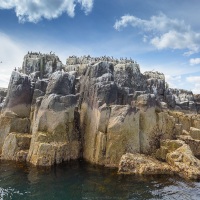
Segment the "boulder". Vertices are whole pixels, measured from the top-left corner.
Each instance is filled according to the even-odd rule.
[[[6,115],[1,115],[0,118],[0,153],[1,153],[5,138],[7,137],[9,133],[13,132],[24,133],[29,133],[30,131],[30,123],[31,123],[29,119],[27,118],[19,118],[13,113],[7,112]]]
[[[122,156],[119,165],[118,172],[121,174],[131,174],[150,175],[155,175],[168,174],[173,175],[175,171],[174,170],[171,166],[166,163],[161,162],[150,156],[147,156],[143,154],[134,154],[126,153],[126,154]]]
[[[200,140],[200,129],[194,128],[195,127],[190,127],[190,135],[193,139]]]
[[[35,147],[34,151],[35,151],[31,157],[31,158],[30,162],[35,165],[38,166],[50,166],[54,164],[58,164],[63,162],[64,161],[68,161],[73,159],[77,159],[79,158],[80,150],[80,146],[79,142],[75,141],[71,142],[57,142],[45,143],[41,142],[35,143]]]
[[[3,146],[2,151],[1,159],[10,160],[22,161],[26,161],[26,159],[28,152],[30,146],[31,136],[30,134],[12,133],[11,133],[5,138]]]
[[[157,158],[164,160],[171,166],[175,169],[178,175],[187,179],[200,179],[200,160],[197,159],[194,155],[189,146],[184,141],[178,140],[165,140],[161,142],[161,148],[157,150],[156,154]]]
[[[189,146],[192,151],[192,152],[194,155],[195,156],[199,158],[200,158],[200,140],[193,139],[190,135],[189,133],[186,135],[182,135],[178,136],[178,139],[183,140],[188,146],[189,144]]]

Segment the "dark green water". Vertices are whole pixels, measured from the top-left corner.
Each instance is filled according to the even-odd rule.
[[[175,178],[166,176],[156,177],[149,177],[117,175],[116,170],[90,165],[84,162],[72,162],[53,167],[51,169],[37,168],[18,163],[0,161],[0,199],[12,199],[21,200],[26,199],[35,200],[39,199],[44,200],[49,200],[53,199],[66,200],[74,199],[77,200],[81,199],[86,200],[109,200],[120,199],[124,200],[129,199],[139,200],[144,199],[169,199],[200,200],[200,182],[186,181],[177,177]]]

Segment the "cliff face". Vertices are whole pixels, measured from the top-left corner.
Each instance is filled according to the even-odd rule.
[[[199,95],[194,95],[189,91],[167,88],[166,86],[164,74],[157,72],[146,72],[142,75],[138,64],[131,60],[123,59],[118,60],[107,57],[93,58],[89,56],[79,57],[72,56],[67,59],[66,65],[62,64],[57,56],[53,54],[46,55],[38,53],[29,53],[24,58],[23,66],[21,72],[13,71],[10,81],[6,98],[5,93],[1,92],[1,105],[2,109],[0,120],[0,151],[2,159],[26,161],[35,165],[48,166],[68,160],[81,158],[100,165],[119,167],[120,173],[148,173],[144,166],[151,162],[151,173],[178,173],[183,170],[182,163],[190,162],[192,171],[185,170],[181,175],[193,178],[200,178],[200,165],[198,159],[194,156],[200,156],[200,118],[198,114],[200,110]],[[139,163],[146,155],[153,156],[147,163]],[[174,159],[174,154],[183,158],[178,165]],[[158,160],[167,162],[162,169],[154,166],[162,166]],[[176,148],[170,148],[177,143],[178,138],[182,144]],[[159,159],[153,163],[155,158]],[[185,158],[190,158],[191,162]],[[177,150],[180,146],[181,151]],[[139,166],[138,170],[134,170]]]

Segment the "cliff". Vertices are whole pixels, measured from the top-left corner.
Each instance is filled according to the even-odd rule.
[[[28,53],[24,58],[22,69],[12,72],[8,90],[0,90],[1,115],[0,120],[0,149],[1,159],[21,161],[26,161],[38,166],[49,166],[69,160],[82,158],[92,163],[112,167],[118,167],[120,173],[161,174],[178,174],[183,177],[196,179],[200,178],[200,141],[200,100],[199,95],[195,95],[190,91],[168,88],[166,83],[164,74],[151,71],[141,74],[139,65],[130,59],[114,59],[106,56],[95,58],[88,56],[79,57],[73,56],[68,58],[64,66],[55,54]]]

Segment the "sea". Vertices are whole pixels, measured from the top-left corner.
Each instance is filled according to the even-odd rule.
[[[76,161],[72,161],[50,167],[51,168],[41,167],[35,167],[31,165],[23,163],[19,163],[8,161],[0,161],[0,200],[25,200],[23,199],[31,200],[52,200],[56,199],[61,200],[139,200],[154,199],[171,200],[169,199],[178,200],[200,200],[200,182],[196,181],[186,180],[182,178],[163,175],[161,176],[151,176],[121,175],[117,173],[117,169],[112,169],[95,165],[93,165],[81,160]]]

